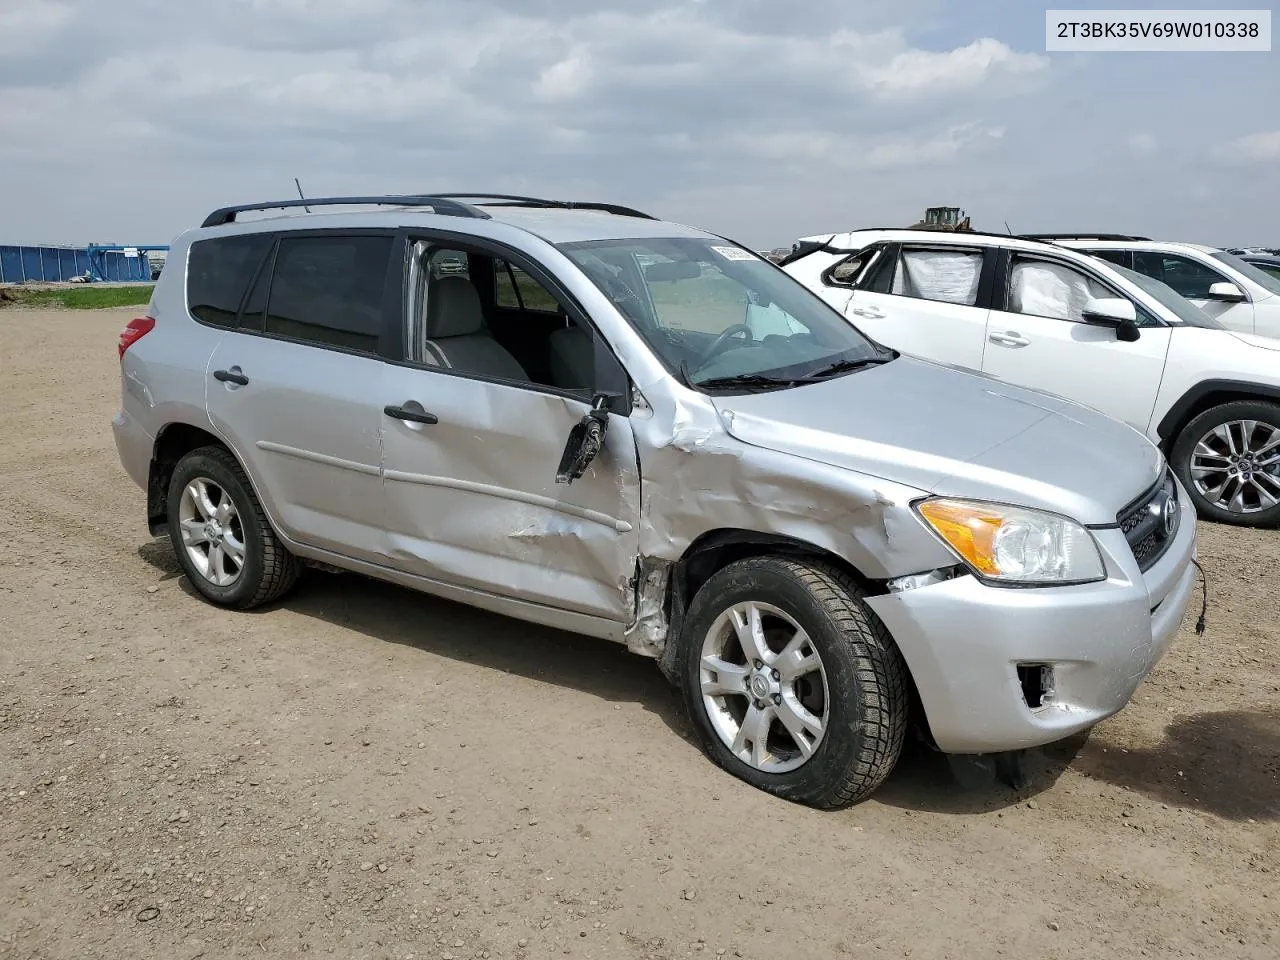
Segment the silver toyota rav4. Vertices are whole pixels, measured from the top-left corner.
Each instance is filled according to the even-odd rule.
[[[280,598],[307,565],[344,568],[503,614],[615,641],[656,660],[681,690],[712,760],[758,788],[815,806],[836,807],[869,796],[894,767],[912,717],[942,752],[1003,753],[1064,738],[1120,710],[1176,634],[1194,584],[1195,521],[1190,502],[1155,447],[1131,428],[1063,400],[900,355],[872,341],[779,268],[732,241],[621,207],[483,194],[306,200],[331,212],[289,215],[300,200],[221,209],[175,241],[146,317],[129,323],[120,340],[123,404],[112,425],[124,468],[145,491],[151,532],[166,531],[189,580],[211,602],[244,609]]]

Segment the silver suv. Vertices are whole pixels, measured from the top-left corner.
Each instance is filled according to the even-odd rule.
[[[868,339],[782,270],[736,242],[620,207],[495,196],[428,196],[305,200],[337,212],[263,218],[260,211],[303,206],[301,200],[221,209],[175,241],[146,317],[129,323],[120,340],[123,404],[112,425],[124,468],[146,492],[150,531],[166,531],[189,579],[210,602],[245,609],[283,596],[306,565],[344,568],[508,615],[614,641],[652,658],[683,691],[693,722],[713,760],[751,784],[780,796],[827,808],[866,798],[893,769],[912,717],[943,752],[1001,753],[1061,739],[1119,711],[1176,634],[1194,584],[1195,522],[1189,501],[1156,448],[1133,429],[1077,405],[893,352]]]

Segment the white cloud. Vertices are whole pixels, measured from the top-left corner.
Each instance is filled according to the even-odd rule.
[[[1002,139],[1005,132],[1004,128],[988,126],[974,121],[950,127],[941,134],[922,140],[897,140],[875,146],[865,155],[865,164],[872,169],[883,169],[947,164],[956,161],[968,148],[981,149],[990,141]]]
[[[540,72],[535,88],[535,93],[540,100],[565,100],[574,98],[586,92],[592,77],[592,67],[584,52],[579,52],[555,63]]]
[[[1221,162],[1234,165],[1246,164],[1280,162],[1280,130],[1250,134],[1221,144],[1214,148],[1213,153],[1214,157]]]
[[[1126,142],[1130,151],[1136,155],[1143,156],[1148,156],[1157,152],[1159,148],[1159,140],[1150,133],[1140,132],[1131,135]]]
[[[971,89],[996,76],[1034,73],[1048,69],[1049,59],[1041,55],[1015,52],[1005,44],[992,38],[982,38],[959,48],[941,52],[909,50],[898,53],[885,64],[863,66],[860,71],[868,87],[875,92],[890,96],[940,95]]]

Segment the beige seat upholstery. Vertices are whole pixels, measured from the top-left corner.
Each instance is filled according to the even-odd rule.
[[[513,380],[527,380],[528,376],[516,359],[491,336],[486,328],[479,295],[469,279],[461,276],[446,276],[433,281],[429,287],[426,327],[426,360],[460,371]]]

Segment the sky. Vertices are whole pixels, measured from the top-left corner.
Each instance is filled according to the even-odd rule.
[[[1280,245],[1280,53],[1045,53],[1045,5],[1016,0],[790,0],[224,0],[203,4],[155,0],[0,0],[0,243],[166,243],[220,205],[291,197],[296,175],[309,196],[473,190],[622,203],[764,248],[789,245],[800,235],[914,223],[929,205],[960,205],[979,229],[1021,232],[1099,230],[1226,245]],[[1163,6],[1128,0],[1127,8]]]

